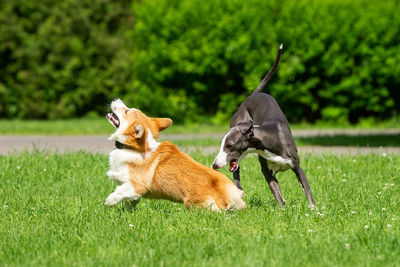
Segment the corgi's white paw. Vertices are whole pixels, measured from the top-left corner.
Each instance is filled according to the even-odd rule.
[[[112,206],[118,204],[120,202],[118,197],[113,193],[109,195],[105,202],[105,206]]]

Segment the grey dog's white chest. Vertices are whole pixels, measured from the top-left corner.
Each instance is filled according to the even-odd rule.
[[[287,159],[277,155],[267,150],[258,150],[253,148],[249,148],[248,150],[243,153],[239,160],[239,162],[241,161],[243,157],[250,153],[256,153],[267,161],[268,168],[271,170],[274,176],[276,172],[288,170],[289,168],[293,168],[293,163],[291,159]]]

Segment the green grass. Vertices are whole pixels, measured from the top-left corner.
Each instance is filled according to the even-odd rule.
[[[400,257],[400,217],[398,205],[400,201],[400,154],[384,156],[378,155],[343,156],[327,155],[320,156],[302,155],[302,164],[307,174],[319,209],[311,211],[294,175],[290,172],[279,173],[278,177],[287,206],[284,210],[278,208],[259,169],[257,157],[249,157],[242,161],[242,184],[245,190],[247,207],[244,211],[215,213],[198,209],[186,210],[183,205],[161,200],[143,200],[133,213],[126,212],[122,205],[106,209],[103,204],[105,199],[115,188],[115,184],[106,178],[108,164],[106,155],[94,155],[82,152],[62,155],[43,152],[34,152],[0,157],[0,265],[81,266],[305,266],[396,266]],[[195,153],[194,158],[207,165],[211,164],[214,156]]]
[[[360,119],[359,123],[353,124],[348,123],[350,122],[344,122],[336,123],[338,122],[320,121],[316,121],[315,123],[311,124],[307,122],[297,123],[294,126],[294,128],[299,129],[308,129],[312,128],[319,129],[381,129],[400,128],[400,116],[398,115],[383,121],[372,118],[368,118]]]
[[[0,134],[5,135],[67,135],[90,134],[107,134],[112,131],[112,127],[105,119],[80,119],[58,120],[0,120]]]
[[[81,119],[55,120],[0,120],[0,135],[77,135],[82,134],[86,135],[93,134],[109,134],[112,130],[112,126],[107,122],[105,118],[83,118]],[[396,117],[388,121],[378,123],[368,122],[362,122],[357,125],[328,123],[324,122],[319,122],[315,124],[302,123],[298,124],[294,123],[290,124],[292,129],[378,129],[400,128],[400,118]],[[221,125],[205,124],[198,124],[176,125],[166,130],[166,133],[225,133],[229,128],[229,122]]]
[[[93,135],[102,134],[109,135],[113,130],[112,125],[104,118],[91,118],[89,119],[84,118],[80,119],[58,120],[0,120],[0,135]],[[229,124],[225,125],[189,124],[191,125],[174,125],[174,127],[169,128],[164,132],[169,133],[207,133],[224,132],[229,128]]]

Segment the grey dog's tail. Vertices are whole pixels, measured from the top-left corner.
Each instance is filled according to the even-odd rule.
[[[283,43],[282,43],[279,48],[278,51],[275,61],[272,67],[265,77],[263,78],[261,82],[255,90],[254,93],[261,92],[269,81],[275,72],[277,67],[279,63],[280,58],[283,50]]]

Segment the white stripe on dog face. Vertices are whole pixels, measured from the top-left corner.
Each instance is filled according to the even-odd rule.
[[[225,145],[226,139],[231,132],[231,130],[229,130],[222,139],[221,144],[220,150],[214,161],[213,165],[217,165],[218,168],[220,168],[224,167],[227,163],[227,152],[226,154],[223,150]]]

